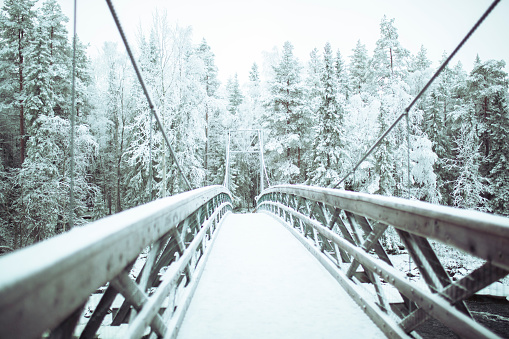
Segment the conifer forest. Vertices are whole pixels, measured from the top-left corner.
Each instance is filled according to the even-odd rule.
[[[297,59],[292,42],[286,42],[266,58],[264,64],[253,63],[247,83],[240,83],[236,74],[223,84],[219,79],[214,52],[205,39],[194,43],[191,27],[181,27],[167,21],[164,15],[156,13],[150,27],[145,27],[131,44],[177,158],[193,188],[223,183],[225,171],[226,136],[229,130],[263,128],[266,170],[271,184],[296,183],[333,188],[403,111],[435,72],[424,45],[414,56],[398,40],[397,18],[381,17],[375,50],[369,51],[360,39],[353,50],[339,50],[327,43],[310,51],[307,60]],[[5,0],[0,15],[0,253],[12,251],[68,230],[71,216],[75,227],[161,197],[187,191],[153,118],[123,45],[106,42],[98,56],[89,58],[86,46],[77,39],[76,59],[74,167],[74,210],[70,209],[70,141],[72,90],[73,42],[66,27],[67,20],[56,0]],[[474,65],[465,65],[453,60],[409,113],[409,125],[402,121],[367,159],[337,188],[424,201],[509,216],[509,130],[508,77],[504,60],[484,60],[480,50]],[[237,208],[253,210],[259,190],[259,157],[240,153],[231,159],[231,190]]]

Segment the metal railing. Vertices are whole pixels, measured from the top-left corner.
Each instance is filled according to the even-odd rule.
[[[232,209],[230,193],[222,186],[209,186],[152,202],[97,221],[0,258],[0,338],[33,338],[42,336],[92,338],[99,332],[109,330],[114,332],[116,337],[139,338],[146,334],[163,337],[173,337],[187,308],[207,258],[212,243],[223,218]],[[94,310],[92,314],[84,317],[85,312]]]
[[[439,206],[417,201],[300,185],[283,185],[266,189],[258,199],[258,210],[269,213],[278,219],[306,246],[381,329],[390,337],[420,336],[415,330],[431,318],[436,319],[460,336],[466,338],[492,338],[498,336],[476,322],[464,301],[480,290],[505,277],[509,272],[509,219],[484,213]],[[483,259],[481,265],[459,280],[453,280],[444,268],[430,243],[430,239],[459,249],[470,255]],[[380,240],[389,229],[396,232],[416,265],[424,282],[418,285],[394,267]],[[397,297],[389,296],[387,291],[393,292]]]

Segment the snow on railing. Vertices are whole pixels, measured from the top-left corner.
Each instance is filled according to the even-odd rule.
[[[230,193],[222,186],[209,186],[152,202],[97,221],[24,249],[9,254],[0,258],[0,338],[28,338],[39,337],[45,333],[65,337],[93,338],[98,332],[101,337],[139,338],[150,331],[162,337],[173,333],[182,320],[207,258],[210,246],[224,217],[232,209]]]
[[[494,333],[479,324],[469,310],[465,300],[495,282],[507,276],[509,272],[509,218],[403,199],[300,185],[283,185],[266,189],[258,199],[258,210],[269,213],[279,219],[315,256],[383,331],[390,337],[405,337],[409,334],[418,335],[419,327],[431,318],[436,319],[463,338],[498,337]],[[458,249],[479,263],[479,267],[453,279],[443,266],[435,250],[439,246]],[[418,272],[408,271],[406,275],[393,265],[394,256],[388,255],[386,245],[391,234],[396,236],[412,259]],[[420,275],[420,280],[409,278]]]

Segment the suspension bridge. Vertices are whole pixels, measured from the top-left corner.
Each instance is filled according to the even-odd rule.
[[[230,149],[229,133],[224,184],[193,189],[182,175],[190,191],[148,203],[69,231],[53,238],[2,257],[0,263],[0,338],[142,338],[183,338],[376,337],[386,336],[392,338],[425,337],[422,326],[432,322],[461,337],[470,338],[495,338],[499,335],[483,325],[482,320],[469,307],[466,300],[509,274],[509,219],[484,213],[462,210],[394,197],[386,197],[342,190],[301,185],[270,185],[263,159],[263,136],[260,130],[240,131],[254,133],[256,148]],[[260,192],[255,213],[234,215],[230,191],[230,157],[239,152],[260,153]],[[450,276],[434,251],[432,243],[443,243],[477,259],[479,266],[458,279]],[[390,231],[397,233],[421,277],[417,282],[397,269],[381,240],[384,234]],[[158,114],[134,59],[111,2],[107,1],[152,111],[159,123]],[[357,167],[403,117],[407,117],[412,106],[445,66],[443,65],[405,111],[359,162]],[[496,0],[447,60],[445,65],[497,4]]]

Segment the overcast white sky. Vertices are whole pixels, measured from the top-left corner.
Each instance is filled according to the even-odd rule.
[[[335,51],[338,47],[347,61],[358,39],[365,44],[371,54],[379,35],[379,24],[383,15],[394,18],[402,45],[415,54],[422,44],[428,49],[428,56],[436,65],[444,50],[449,54],[492,2],[491,0],[429,0],[425,1],[397,0],[259,0],[253,1],[231,0],[117,0],[114,3],[131,45],[135,43],[136,30],[140,23],[148,29],[154,10],[167,10],[169,21],[184,26],[192,26],[194,40],[197,44],[205,37],[215,55],[220,77],[223,81],[237,72],[241,81],[246,81],[253,61],[262,64],[262,51],[269,51],[275,46],[281,47],[285,41],[289,41],[295,46],[295,53],[301,61],[307,61],[310,52],[315,46],[321,51],[328,40]],[[475,56],[478,52],[482,60],[493,59],[503,59],[509,62],[509,1],[501,1],[485,22],[478,30],[453,62],[462,61],[466,70],[471,69]],[[96,55],[105,41],[119,41],[119,36],[104,0],[78,0],[78,34],[83,41],[90,44],[91,55]],[[73,0],[58,0],[65,14],[72,18]]]

